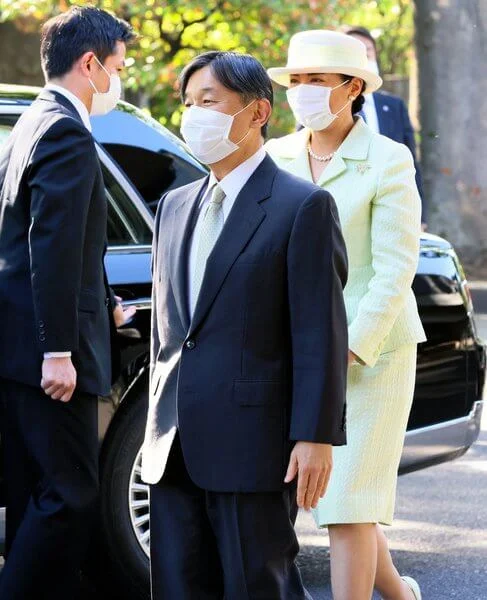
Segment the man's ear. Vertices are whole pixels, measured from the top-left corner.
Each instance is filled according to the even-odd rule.
[[[82,74],[87,77],[91,77],[93,73],[93,69],[95,60],[94,59],[95,55],[92,51],[88,51],[83,54],[78,61],[79,68]]]
[[[262,128],[268,121],[270,117],[272,112],[272,108],[269,101],[266,99],[260,99],[255,102],[255,104],[251,126],[253,128]]]

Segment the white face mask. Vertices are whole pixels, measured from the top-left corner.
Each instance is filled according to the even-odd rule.
[[[333,88],[317,85],[301,84],[287,90],[287,99],[296,120],[303,125],[313,130],[319,131],[327,128],[347,106],[351,102],[349,101],[335,114],[331,112],[330,103],[330,97],[333,90],[343,86],[350,81],[344,81],[343,83]]]
[[[200,162],[210,165],[220,161],[239,149],[239,144],[250,134],[250,129],[244,137],[234,144],[229,138],[235,115],[239,114],[256,101],[254,100],[232,116],[218,111],[193,105],[186,109],[183,114],[180,131],[185,141],[194,155]]]
[[[90,114],[93,115],[104,115],[114,109],[121,97],[121,93],[122,89],[120,77],[116,74],[109,73],[105,67],[101,63],[95,55],[95,59],[110,78],[110,83],[108,91],[103,93],[99,92],[91,79],[88,80],[95,91],[92,97],[92,104]]]

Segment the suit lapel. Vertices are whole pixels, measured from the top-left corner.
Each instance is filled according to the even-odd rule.
[[[372,132],[362,119],[356,119],[354,127],[338,149],[330,162],[319,178],[317,185],[325,187],[327,183],[341,175],[348,169],[357,167],[352,161],[367,161]],[[309,129],[304,129],[283,139],[283,147],[278,149],[277,155],[290,161],[285,164],[286,170],[293,174],[312,181],[312,176],[308,156],[307,145],[310,133]]]
[[[336,153],[331,160],[328,165],[322,173],[320,177],[317,182],[317,185],[323,186],[329,181],[340,175],[342,173],[347,169],[347,165],[340,154]]]
[[[174,212],[171,234],[170,249],[170,278],[180,318],[185,331],[189,329],[190,321],[188,307],[188,283],[189,241],[193,231],[199,203],[208,183],[208,176],[202,180],[198,181],[191,190],[187,191],[186,199],[177,206]]]
[[[271,195],[272,184],[278,167],[267,155],[238,195],[221,233],[208,259],[204,277],[190,327],[190,334],[195,330],[207,314],[229,271],[239,255],[252,237],[264,219],[266,214],[260,203]]]

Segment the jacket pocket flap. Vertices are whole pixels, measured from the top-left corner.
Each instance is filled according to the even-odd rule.
[[[284,405],[286,404],[287,388],[287,384],[281,381],[259,380],[235,380],[234,385],[234,396],[237,403],[242,406],[263,406],[282,403]]]

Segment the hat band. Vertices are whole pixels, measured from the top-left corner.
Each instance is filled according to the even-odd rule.
[[[289,55],[286,68],[304,68],[308,66],[322,66],[322,68],[340,66],[367,69],[368,63],[357,65],[357,54],[356,49],[352,49],[340,47],[304,44],[293,43],[289,49]]]

